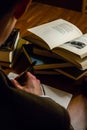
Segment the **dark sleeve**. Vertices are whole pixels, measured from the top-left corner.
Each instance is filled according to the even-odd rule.
[[[64,130],[71,130],[70,125],[70,118],[68,113],[66,109],[65,109],[61,106],[49,98],[45,98],[41,97],[31,94],[24,92],[14,88],[14,87],[10,82],[10,81],[3,72],[0,71],[0,108],[0,130],[3,129],[15,130],[19,130],[20,129],[25,130],[29,129],[30,130],[34,129],[34,128],[39,130],[43,129]]]

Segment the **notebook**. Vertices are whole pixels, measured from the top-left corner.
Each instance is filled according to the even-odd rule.
[[[57,103],[64,107],[65,108],[67,108],[69,104],[72,97],[72,94],[56,88],[54,88],[45,84],[41,84],[42,89],[43,89],[45,94],[44,97],[44,98],[47,97],[51,98],[53,100]],[[11,72],[8,74],[8,78],[10,79],[14,79],[17,75],[18,77],[18,74]]]

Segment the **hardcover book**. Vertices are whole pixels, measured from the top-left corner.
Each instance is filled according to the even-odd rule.
[[[64,67],[57,69],[54,70],[57,71],[57,72],[70,78],[76,80],[80,80],[78,79],[85,77],[83,76],[87,75],[87,68],[86,70],[82,70],[74,66],[70,67],[68,67],[66,68]]]
[[[11,63],[13,59],[15,53],[15,49],[16,49],[19,38],[20,31],[18,30],[20,29],[13,29],[13,30],[8,38],[5,42],[6,43],[3,43],[0,47],[0,62],[7,62]]]
[[[60,75],[60,72],[56,71],[53,69],[43,69],[45,70],[41,69],[43,70],[34,70],[33,73],[35,75],[58,75],[56,76]]]
[[[50,22],[28,29],[28,35],[24,37],[27,40],[47,50],[49,50],[53,52],[51,53],[55,53],[68,61],[72,63],[76,66],[81,69],[86,69],[87,67],[87,34],[83,34],[80,29],[70,22],[63,19],[58,19],[51,22]]]
[[[65,67],[74,66],[72,64],[64,60],[59,58],[60,59],[56,58],[58,59],[52,58],[48,58],[44,56],[36,55],[33,53],[33,44],[26,44],[28,45],[24,45],[22,46],[23,52],[24,54],[27,59],[27,62],[28,60],[29,64],[32,64],[35,60],[36,62],[36,63],[33,68],[35,70],[42,70],[51,69]]]
[[[27,41],[21,38],[19,38],[16,49],[15,48],[15,52],[13,58],[11,62],[6,62],[0,61],[0,66],[7,68],[12,68],[16,63],[17,61],[18,63],[17,59],[18,61],[18,58],[20,55],[22,47],[23,44],[27,44]]]

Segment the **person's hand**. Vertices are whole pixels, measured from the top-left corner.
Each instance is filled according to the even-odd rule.
[[[33,75],[29,72],[27,72],[26,75],[27,78],[26,79],[24,85],[21,85],[17,80],[17,76],[16,78],[12,80],[12,82],[15,86],[17,88],[23,91],[35,94],[39,96],[42,95],[42,91],[40,85],[40,80],[36,78],[37,77]],[[20,76],[20,75],[19,74],[19,76]]]

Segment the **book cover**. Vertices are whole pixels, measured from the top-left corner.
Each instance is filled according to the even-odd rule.
[[[74,66],[70,63],[65,61],[65,60],[58,58],[60,59],[48,58],[44,56],[36,55],[33,53],[33,44],[26,44],[28,45],[23,45],[23,51],[25,56],[28,60],[30,64],[35,61],[36,61],[36,65],[32,68],[35,70],[50,69],[59,68],[63,67]]]
[[[77,80],[78,80],[87,74],[87,70],[82,70],[74,66],[73,67],[69,67],[65,68],[64,67],[57,69],[54,70],[57,71],[57,72],[66,76],[72,79]]]
[[[0,61],[4,62],[8,62],[11,63],[13,59],[15,50],[16,49],[19,38],[19,33],[20,33],[19,29],[13,29],[13,30],[8,38],[5,42],[6,43],[3,43],[0,47]]]
[[[34,70],[33,73],[35,75],[39,75],[37,74],[44,75],[57,75],[57,76],[61,74],[59,72],[54,70],[55,69],[43,69],[45,70],[41,69],[43,70]]]
[[[19,38],[16,49],[15,50],[13,58],[11,62],[6,62],[0,61],[0,66],[4,67],[5,68],[12,68],[16,63],[18,59],[18,58],[20,55],[22,47],[23,44],[27,44],[27,41],[21,38]]]
[[[36,55],[45,56],[49,58],[59,59],[60,57],[60,59],[62,58],[58,55],[49,50],[44,49],[41,47],[34,44],[33,43],[34,48],[33,46],[33,53]]]

